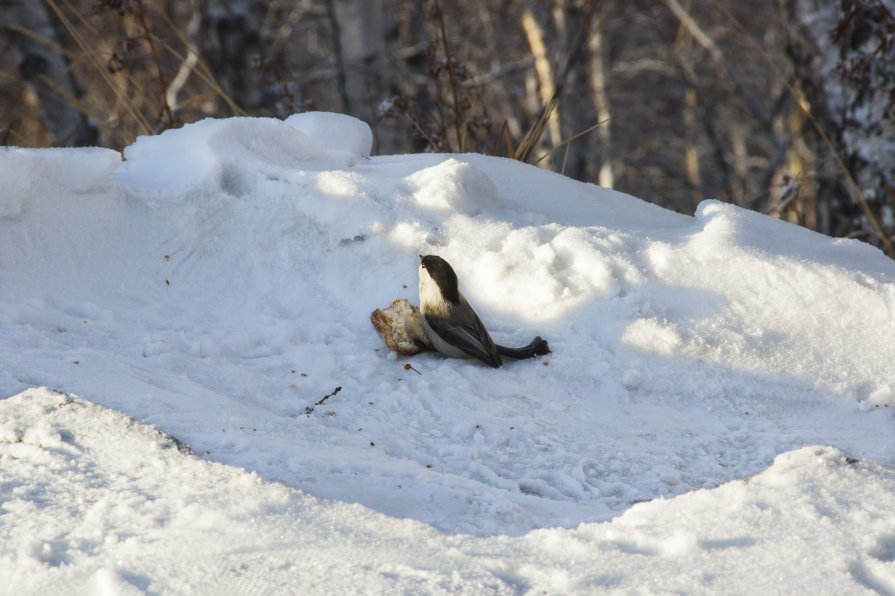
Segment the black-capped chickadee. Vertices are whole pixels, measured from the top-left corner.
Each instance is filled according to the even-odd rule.
[[[502,365],[501,356],[517,359],[528,358],[549,353],[548,341],[536,336],[529,345],[519,348],[510,348],[495,344],[478,316],[459,290],[457,277],[451,266],[441,257],[433,255],[421,256],[419,271],[419,294],[423,328],[436,349],[446,356],[460,358],[474,357],[487,365],[496,368]]]

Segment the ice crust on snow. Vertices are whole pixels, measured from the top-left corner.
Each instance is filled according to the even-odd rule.
[[[892,533],[864,501],[888,489],[895,460],[894,389],[895,263],[858,241],[836,240],[729,205],[706,200],[691,217],[510,160],[476,155],[368,156],[372,137],[366,125],[343,115],[311,113],[281,121],[261,118],[210,119],[136,141],[123,155],[107,150],[0,150],[0,256],[0,394],[10,397],[41,385],[84,396],[98,406],[32,392],[0,402],[3,463],[25,466],[0,480],[0,487],[26,486],[35,461],[71,452],[75,414],[103,406],[129,417],[152,424],[190,446],[200,458],[248,470],[259,477],[238,495],[263,501],[270,490],[302,504],[287,523],[308,525],[312,535],[295,552],[332,548],[372,570],[356,586],[452,589],[444,570],[457,563],[465,591],[636,589],[652,577],[673,591],[696,591],[740,579],[770,582],[729,562],[736,559],[774,567],[774,548],[797,548],[750,509],[760,501],[793,528],[806,511],[830,506],[821,492],[798,493],[803,472],[787,471],[788,493],[754,488],[741,480],[795,458],[815,486],[838,485],[834,535],[844,543],[821,542],[836,558],[836,572],[808,574],[817,587],[887,586],[895,575],[885,554]],[[416,302],[418,254],[439,254],[453,264],[465,293],[499,343],[524,345],[537,333],[551,341],[552,355],[495,370],[429,353],[406,359],[387,354],[368,313],[402,296]],[[32,557],[31,571],[80,545],[76,516],[94,509],[72,505],[69,517],[46,518],[47,546],[25,540],[27,515],[1,516],[11,546],[0,552],[0,572]],[[84,550],[71,572],[92,585],[155,591],[160,571],[119,572],[110,563],[94,574],[99,557]],[[359,535],[346,532],[328,542],[305,501],[350,524],[374,523]],[[97,472],[97,501],[127,492],[130,481]],[[401,563],[365,560],[371,544],[390,543]],[[208,517],[234,524],[233,504],[221,492]],[[202,581],[177,565],[169,581]],[[191,526],[196,543],[222,537]],[[870,487],[866,493],[843,488],[858,477]],[[706,560],[718,563],[713,580],[699,571]],[[645,511],[656,532],[632,523]],[[111,511],[98,507],[97,526],[110,522]],[[427,544],[425,557],[406,546],[416,540]],[[268,579],[291,573],[261,565]],[[178,455],[165,466],[195,466]],[[840,466],[844,454],[868,463]],[[167,485],[155,484],[147,494],[164,494]],[[127,514],[113,523],[126,534]],[[739,517],[761,529],[749,534]],[[254,559],[270,556],[267,541]],[[673,558],[689,561],[682,575]],[[173,523],[174,506],[159,517]]]

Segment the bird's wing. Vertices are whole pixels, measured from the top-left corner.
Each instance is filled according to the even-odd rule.
[[[425,315],[426,321],[433,330],[446,341],[470,356],[476,358],[485,364],[496,368],[501,366],[502,362],[494,343],[481,321],[470,307],[466,312],[471,313],[471,316],[461,316],[454,322],[442,317],[429,314]]]

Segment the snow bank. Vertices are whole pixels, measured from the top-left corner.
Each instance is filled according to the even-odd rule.
[[[788,586],[819,593],[892,592],[895,582],[895,471],[850,459],[832,448],[810,447],[781,455],[770,468],[752,478],[671,499],[635,505],[613,522],[584,524],[573,530],[540,530],[519,538],[480,538],[442,534],[418,522],[398,521],[357,506],[320,501],[291,488],[261,480],[253,473],[201,460],[183,450],[172,438],[123,415],[69,396],[38,388],[1,402],[0,460],[5,477],[0,515],[0,569],[8,593],[184,593],[197,592],[360,593],[581,593],[585,592],[774,593]]]

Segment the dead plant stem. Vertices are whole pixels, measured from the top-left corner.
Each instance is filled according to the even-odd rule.
[[[174,127],[174,120],[172,112],[167,100],[167,85],[157,49],[145,15],[143,0],[135,0],[138,11],[138,15],[143,29],[146,41],[149,45],[157,73],[161,94],[162,108],[168,120],[168,128]]]
[[[460,107],[457,84],[455,77],[453,60],[450,53],[444,17],[439,0],[433,0],[440,29],[440,36],[444,51],[447,70],[449,78],[453,101],[454,121],[454,127],[457,140],[457,152],[463,152],[463,142],[460,122],[461,118]]]

